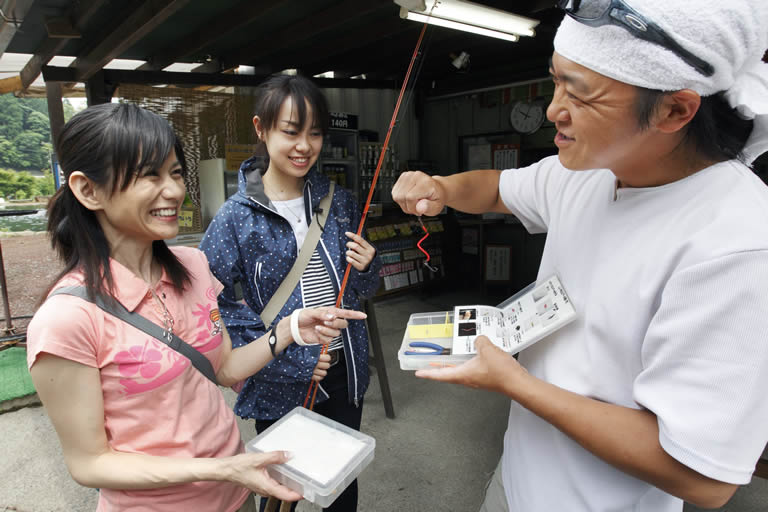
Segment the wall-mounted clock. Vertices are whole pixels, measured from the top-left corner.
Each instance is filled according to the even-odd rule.
[[[524,134],[529,134],[538,130],[543,124],[545,116],[544,108],[540,104],[526,101],[518,101],[513,107],[510,113],[510,125],[518,132]]]

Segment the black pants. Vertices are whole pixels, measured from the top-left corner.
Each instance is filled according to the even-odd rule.
[[[316,403],[313,408],[314,412],[331,419],[356,430],[360,430],[363,404],[361,399],[358,407],[348,401],[346,362],[342,356],[339,363],[330,368],[327,376],[321,382],[322,387],[328,392],[331,398],[321,403]],[[354,480],[331,505],[323,510],[329,512],[356,512],[357,508],[358,494],[357,480]],[[278,420],[255,420],[257,434],[262,432]],[[262,497],[260,505],[260,512],[264,512],[267,499]],[[291,512],[295,512],[296,502],[291,506]]]

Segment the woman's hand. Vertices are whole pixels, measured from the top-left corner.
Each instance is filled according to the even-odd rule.
[[[346,243],[348,250],[346,253],[346,261],[352,265],[357,270],[362,272],[367,270],[376,253],[375,248],[361,236],[351,232],[345,232],[346,236],[352,240]]]
[[[331,358],[330,354],[326,353],[324,354],[320,354],[318,362],[313,371],[312,380],[318,382],[322,380],[327,376],[328,370],[330,367],[330,362]]]
[[[299,316],[298,323],[299,332],[304,342],[308,344],[329,344],[333,339],[341,334],[341,330],[348,326],[347,320],[361,320],[367,317],[365,313],[357,311],[342,309],[330,306],[325,307],[311,308],[302,309]]]
[[[268,475],[266,466],[273,464],[281,464],[290,460],[290,455],[282,450],[263,453],[246,453],[220,460],[226,463],[226,479],[249,489],[257,494],[264,496],[273,496],[283,501],[296,501],[302,498],[300,494],[280,484]]]

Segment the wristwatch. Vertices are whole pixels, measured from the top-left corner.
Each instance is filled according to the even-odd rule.
[[[276,348],[277,343],[276,328],[272,327],[268,335],[268,342],[269,348],[274,359],[277,357]]]

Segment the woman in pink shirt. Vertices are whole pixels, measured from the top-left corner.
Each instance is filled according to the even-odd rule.
[[[253,510],[252,492],[294,501],[302,497],[268,477],[266,466],[288,461],[287,453],[245,454],[235,418],[217,386],[184,356],[159,340],[79,297],[59,293],[46,299],[28,327],[28,364],[37,391],[58,434],[69,471],[79,484],[100,489],[98,511],[167,511],[194,510],[224,512]],[[178,212],[185,196],[184,177],[185,166],[180,144],[168,123],[159,116],[130,104],[103,104],[81,111],[65,125],[56,147],[66,181],[50,202],[48,232],[66,267],[49,291],[72,285],[84,287],[89,295],[139,314],[191,345],[209,361],[219,385],[231,386],[255,373],[295,340],[292,331],[308,343],[329,343],[347,324],[347,319],[363,319],[364,313],[328,307],[301,310],[292,328],[288,317],[257,341],[234,350],[219,315],[216,297],[223,287],[210,273],[205,255],[197,249],[167,246],[164,241],[178,235]],[[315,378],[322,379],[329,365],[324,359],[315,370]]]

